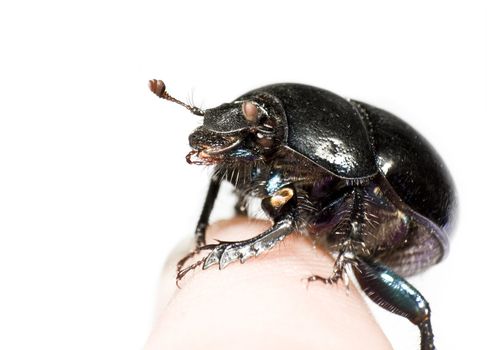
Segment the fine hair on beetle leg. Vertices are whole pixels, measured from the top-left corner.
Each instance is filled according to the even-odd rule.
[[[338,254],[335,260],[333,272],[330,276],[326,277],[315,275],[308,277],[309,282],[319,281],[328,284],[334,284],[343,279],[348,288],[349,280],[346,269],[356,264],[355,260],[357,256],[369,256],[370,252],[365,245],[362,239],[365,225],[364,189],[360,186],[353,186],[345,197],[344,201],[349,202],[347,206],[344,210],[342,220],[336,225],[331,233],[332,236],[338,237],[338,242],[336,243]]]

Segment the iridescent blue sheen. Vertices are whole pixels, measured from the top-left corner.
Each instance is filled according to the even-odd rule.
[[[278,190],[283,184],[283,179],[281,174],[277,172],[273,172],[270,177],[266,184],[266,190],[269,195],[270,195]]]
[[[245,149],[234,149],[230,154],[230,156],[242,159],[253,160],[255,157],[249,150]]]
[[[365,293],[373,300],[386,309],[407,318],[415,324],[419,324],[427,318],[429,314],[429,307],[427,302],[420,292],[403,278],[385,266],[377,263],[359,261],[358,268],[362,273],[356,274],[358,280]],[[368,292],[373,291],[373,293]]]

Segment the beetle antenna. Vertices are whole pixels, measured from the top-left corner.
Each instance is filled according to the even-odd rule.
[[[186,104],[169,95],[166,90],[166,86],[162,80],[153,79],[149,81],[149,87],[152,92],[159,97],[178,104],[186,108],[195,115],[202,116],[204,115],[204,111],[197,107]]]

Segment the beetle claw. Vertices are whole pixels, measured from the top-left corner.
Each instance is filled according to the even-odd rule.
[[[205,270],[214,265],[219,263],[220,262],[220,258],[223,252],[224,244],[219,244],[205,259],[205,261],[203,266],[203,270]]]
[[[250,257],[254,255],[251,251],[251,245],[247,244],[243,244],[229,243],[227,242],[219,244],[206,258],[202,269],[206,269],[214,265],[219,264],[219,269],[223,269],[231,263],[235,261],[240,260],[242,264]]]

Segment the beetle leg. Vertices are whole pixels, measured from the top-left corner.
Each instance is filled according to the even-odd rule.
[[[347,211],[348,213],[333,229],[332,237],[339,239],[336,245],[339,252],[334,264],[334,268],[332,274],[327,277],[315,275],[308,277],[308,282],[319,281],[328,284],[332,284],[336,283],[341,279],[346,277],[346,266],[355,264],[355,255],[367,256],[369,253],[362,239],[365,216],[363,200],[363,187],[352,187],[344,197],[344,201],[349,202]]]
[[[271,249],[280,241],[295,230],[295,220],[293,214],[295,210],[296,200],[293,187],[285,187],[275,191],[272,195],[262,199],[262,207],[274,220],[274,225],[264,232],[248,240],[232,242],[226,242],[220,241],[219,244],[202,245],[197,245],[196,249],[188,254],[177,263],[177,270],[176,285],[190,271],[202,265],[204,270],[218,263],[221,270],[233,261],[240,260],[242,264],[249,258],[260,254]],[[198,227],[202,227],[206,228],[209,216],[218,191],[219,185],[216,178],[213,177]],[[184,264],[191,258],[203,250],[211,250],[210,254],[187,267],[183,268]]]
[[[195,230],[196,248],[178,261],[176,269],[177,271],[177,275],[180,276],[183,270],[183,267],[187,261],[196,255],[202,250],[201,247],[205,246],[206,236],[206,230],[209,222],[209,218],[211,213],[219,191],[220,185],[220,180],[215,176],[213,176],[210,181],[210,183],[205,200],[202,211]],[[188,272],[188,270],[182,274],[181,278]],[[180,278],[178,277],[177,282]]]
[[[340,279],[344,279],[348,288],[348,278],[346,268],[349,265],[354,263],[354,260],[348,257],[344,253],[340,253],[335,261],[333,271],[331,275],[327,277],[323,277],[318,275],[312,275],[307,278],[307,282],[313,282],[317,281],[321,282],[325,284],[333,284],[337,283]]]
[[[275,191],[272,195],[267,197],[262,200],[262,207],[274,220],[274,225],[266,231],[255,237],[248,240],[236,242],[221,242],[206,258],[203,266],[203,270],[218,263],[221,270],[234,261],[239,260],[243,263],[249,258],[260,254],[271,249],[280,241],[295,230],[296,225],[293,214],[295,210],[296,202],[295,192],[292,186],[287,186]]]
[[[229,264],[237,260],[244,262],[249,258],[260,254],[271,249],[280,241],[296,229],[294,214],[296,201],[293,188],[289,187],[285,187],[278,190],[271,196],[264,198],[262,202],[262,207],[274,220],[273,226],[264,232],[248,240],[232,242],[227,242],[221,241],[217,244],[204,245],[197,248],[181,260],[177,266],[177,283],[183,278],[185,274],[201,265],[206,269],[218,263],[221,270]],[[185,262],[203,250],[212,250],[208,256],[183,269]]]
[[[203,250],[211,249],[207,247],[209,247],[209,245],[204,245],[202,246],[198,246],[193,250],[188,253],[188,254],[178,261],[176,269],[177,270],[177,274],[178,276],[180,275],[184,265],[185,265],[185,263]]]
[[[187,261],[199,253],[204,250],[211,250],[218,246],[217,244],[210,244],[212,245],[207,245],[199,247],[187,254],[184,258],[179,261],[177,265],[176,280],[176,284],[179,288],[179,281],[190,271],[195,269],[199,266],[204,262],[205,258],[201,259],[190,265],[184,268],[183,267],[186,262]]]
[[[176,283],[179,287],[179,282],[189,271],[193,270],[202,265],[204,270],[213,265],[218,264],[220,269],[224,268],[233,261],[240,260],[242,264],[249,258],[260,254],[273,248],[278,242],[283,240],[288,235],[293,232],[295,227],[294,220],[291,215],[289,215],[279,220],[269,229],[255,237],[248,240],[232,242],[224,242],[222,241],[218,244],[211,244],[199,247],[182,259],[178,264],[177,269]],[[185,262],[203,250],[212,250],[210,254],[203,258],[188,266],[183,268]]]
[[[209,222],[209,218],[211,213],[219,191],[220,185],[220,180],[215,175],[211,179],[210,183],[202,211],[195,230],[196,242],[196,246],[200,247],[204,245],[206,240],[206,230]],[[192,256],[197,255],[196,249],[195,252],[189,253],[193,255],[183,258],[184,261],[180,261],[181,265]]]
[[[252,256],[257,256],[266,251],[271,249],[280,241],[295,230],[294,220],[291,215],[289,215],[282,218],[278,221],[270,228],[264,232],[248,240],[233,242],[220,242],[204,260],[203,269],[206,269],[213,265],[218,264],[220,269],[224,268],[229,264],[239,259],[242,263]]]
[[[352,268],[359,284],[362,289],[369,298],[380,306],[389,311],[404,317],[408,318],[411,322],[419,327],[421,336],[421,350],[430,350],[435,348],[433,340],[433,336],[430,319],[431,315],[430,309],[427,301],[411,284],[388,268],[375,262],[368,261],[358,258]]]

